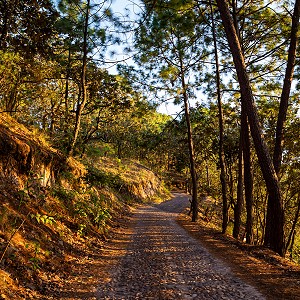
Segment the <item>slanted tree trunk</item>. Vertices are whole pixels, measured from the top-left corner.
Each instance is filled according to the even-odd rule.
[[[247,73],[244,58],[239,40],[226,0],[217,0],[217,3],[229,45],[233,58],[241,92],[241,96],[242,102],[245,107],[250,126],[251,133],[258,159],[260,165],[270,198],[270,206],[273,214],[270,218],[270,228],[272,229],[270,233],[270,239],[268,245],[270,248],[281,255],[284,255],[284,218],[280,188],[279,183],[268,148],[265,142],[259,121],[256,107],[253,96],[248,74]]]
[[[80,129],[81,118],[83,110],[87,101],[87,96],[86,77],[87,55],[87,42],[88,34],[89,18],[90,4],[90,0],[87,0],[85,15],[83,43],[83,57],[82,62],[81,81],[82,101],[80,101],[80,96],[79,98],[76,109],[76,114],[74,132],[73,139],[70,146],[69,155],[71,156],[73,153],[76,143]]]
[[[296,0],[295,3],[294,10],[292,18],[292,23],[290,39],[290,43],[288,53],[288,58],[284,81],[282,90],[279,110],[276,128],[275,146],[273,156],[273,162],[276,174],[279,176],[280,169],[282,161],[282,150],[284,139],[284,129],[287,113],[292,80],[293,78],[294,69],[296,58],[296,52],[298,37],[299,18],[300,10],[300,0]],[[272,202],[271,195],[269,195],[267,210],[266,222],[265,237],[264,243],[267,247],[271,243],[271,239],[273,223],[273,217],[275,208]]]
[[[298,40],[299,32],[299,24],[300,4],[300,0],[296,0],[292,19],[292,25],[290,39],[290,44],[288,52],[288,58],[285,76],[281,96],[280,105],[277,122],[276,130],[275,149],[274,147],[273,161],[275,170],[278,176],[282,160],[282,148],[284,140],[284,127],[286,119],[289,99],[294,70],[296,59],[296,52]]]
[[[213,13],[211,0],[210,1],[211,19],[212,25],[212,29],[214,46],[214,50],[216,69],[216,74],[217,96],[218,111],[219,129],[219,154],[220,174],[220,178],[222,190],[222,233],[225,233],[228,225],[228,202],[227,191],[226,168],[225,162],[224,145],[224,129],[223,112],[221,96],[220,83],[220,74],[218,54],[217,44],[216,40],[216,36],[215,23]]]

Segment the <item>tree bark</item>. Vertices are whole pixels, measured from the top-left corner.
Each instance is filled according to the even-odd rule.
[[[295,3],[294,10],[292,18],[292,23],[290,39],[290,43],[288,53],[288,58],[284,81],[281,95],[279,111],[277,121],[276,129],[275,144],[273,156],[273,162],[276,174],[279,176],[282,159],[282,151],[284,139],[284,129],[287,113],[290,93],[296,59],[296,52],[298,37],[299,18],[300,8],[300,0],[296,0]],[[272,204],[271,195],[269,195],[267,210],[266,222],[265,237],[264,244],[266,245],[270,244],[271,235],[272,227],[272,218],[274,214],[274,207]]]
[[[218,110],[219,130],[219,162],[221,171],[220,174],[220,178],[222,190],[222,233],[225,233],[228,225],[228,202],[227,191],[226,168],[225,162],[224,145],[224,128],[223,113],[221,96],[220,81],[220,74],[218,54],[215,25],[211,0],[210,0],[209,5],[210,3],[211,16],[212,28],[214,47],[214,52],[216,68],[216,75],[217,97]]]
[[[198,217],[198,208],[197,185],[197,180],[195,163],[194,144],[193,145],[192,128],[190,118],[190,111],[187,92],[187,87],[185,82],[184,71],[183,63],[181,59],[180,60],[180,68],[181,84],[183,92],[183,96],[185,111],[185,115],[187,127],[188,143],[189,153],[190,167],[190,171],[192,182],[192,201],[191,205],[192,215],[192,222],[196,221]]]
[[[286,246],[286,250],[290,249],[291,251],[292,249],[292,239],[294,232],[295,232],[299,217],[300,213],[300,194],[298,194],[298,199],[297,208],[294,219],[293,220],[292,226],[287,240]]]
[[[243,139],[243,148],[244,170],[244,183],[245,191],[246,213],[247,217],[246,218],[246,243],[251,244],[253,243],[253,177],[252,170],[250,142],[249,129],[247,117],[245,109],[244,110],[242,105],[241,117],[243,121],[242,123]]]
[[[233,58],[241,92],[241,96],[242,102],[245,107],[250,126],[251,133],[258,159],[260,165],[270,198],[270,205],[274,213],[270,219],[270,227],[271,229],[269,242],[267,246],[281,255],[284,255],[284,231],[283,229],[284,223],[282,201],[279,183],[268,148],[265,142],[259,121],[256,107],[250,83],[249,77],[247,73],[244,58],[241,47],[226,0],[217,0],[217,3],[229,45]]]
[[[284,132],[283,134],[287,113],[290,93],[293,76],[296,59],[296,53],[299,33],[298,32],[299,26],[300,0],[296,0],[295,3],[294,10],[292,18],[292,23],[290,39],[290,44],[288,52],[288,58],[285,76],[281,96],[280,105],[277,122],[276,130],[275,149],[274,147],[273,161],[275,170],[278,176],[282,160],[282,148],[284,140]]]
[[[88,0],[86,6],[84,28],[83,53],[82,66],[81,79],[82,101],[79,100],[77,104],[76,113],[76,117],[74,130],[74,134],[72,142],[70,146],[69,155],[72,156],[80,130],[81,116],[84,108],[87,101],[87,95],[86,78],[87,56],[87,43],[89,19],[90,4],[90,0]]]
[[[251,167],[251,159],[250,142],[248,122],[247,115],[243,104],[241,104],[241,127],[242,143],[241,141],[242,146],[244,169],[243,176],[245,192],[246,208],[246,242],[250,244],[253,242],[253,177]],[[243,54],[244,54],[244,51],[242,43],[238,24],[238,20],[236,6],[236,0],[232,0],[232,5],[233,11],[232,13],[234,25],[238,36]]]
[[[69,114],[69,81],[70,77],[71,59],[71,43],[69,40],[68,56],[68,60],[66,74],[65,92],[65,97],[64,95],[65,103],[65,116],[66,120],[68,120]]]
[[[238,174],[237,195],[237,200],[234,207],[234,222],[233,233],[233,237],[237,239],[239,238],[241,223],[241,218],[243,207],[244,198],[243,195],[243,185],[244,179],[243,181],[244,176],[243,171],[243,151],[244,145],[243,147],[244,140],[243,125],[241,125],[240,135],[239,148],[238,169]],[[242,122],[244,121],[242,118]]]

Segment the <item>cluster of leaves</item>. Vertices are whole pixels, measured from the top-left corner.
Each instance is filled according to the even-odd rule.
[[[47,224],[52,225],[55,223],[55,218],[53,216],[49,216],[45,214],[35,213],[37,214],[31,214],[30,216],[31,218],[36,220],[39,224],[40,223],[47,225]]]

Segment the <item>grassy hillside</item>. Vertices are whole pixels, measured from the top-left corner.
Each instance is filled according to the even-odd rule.
[[[0,291],[0,299],[17,299],[38,298],[54,287],[57,280],[63,280],[63,275],[68,272],[68,262],[73,257],[84,256],[89,249],[100,247],[109,234],[111,228],[117,225],[117,219],[130,211],[130,205],[150,201],[158,201],[169,194],[155,174],[137,162],[127,161],[122,161],[112,158],[90,158],[86,157],[80,162],[72,158],[67,158],[49,145],[43,137],[19,124],[6,114],[0,114],[0,199],[1,203],[0,212]]]

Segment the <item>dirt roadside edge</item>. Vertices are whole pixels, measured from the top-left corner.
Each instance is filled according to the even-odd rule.
[[[296,300],[300,299],[300,267],[286,259],[282,258],[266,248],[254,246],[247,246],[238,242],[234,239],[215,230],[204,226],[201,222],[193,223],[187,215],[182,213],[177,220],[178,224],[191,234],[194,238],[198,239],[209,252],[229,265],[234,273],[239,277],[259,290],[269,300]]]

